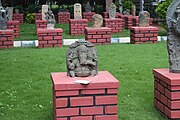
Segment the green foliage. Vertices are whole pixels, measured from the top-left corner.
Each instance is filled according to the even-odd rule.
[[[35,13],[28,13],[26,17],[26,23],[30,23],[31,24],[35,22]]]
[[[96,5],[94,9],[94,13],[95,12],[98,14],[102,13],[104,11],[103,6],[104,5]]]
[[[32,4],[28,5],[28,7],[26,9],[26,13],[37,13],[40,9],[41,11],[41,6],[39,5],[33,4]]]
[[[14,10],[17,9],[21,12],[19,13],[23,13],[24,12],[23,7],[22,5],[17,5],[19,6],[16,6],[13,8]]]
[[[123,10],[124,10],[128,9],[131,10],[131,8],[133,4],[132,0],[123,0],[122,2]]]

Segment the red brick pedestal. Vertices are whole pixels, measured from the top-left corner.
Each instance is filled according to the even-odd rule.
[[[122,27],[125,27],[125,16],[123,14],[119,14],[119,18],[123,19],[122,20]]]
[[[119,81],[114,78],[110,73],[106,71],[101,71],[98,75],[94,77],[72,78],[67,76],[67,73],[52,73],[51,76],[53,84],[53,100],[54,116],[54,120],[118,120],[118,109],[117,105],[118,101],[117,92],[118,94]],[[72,81],[78,80],[80,79],[92,81],[88,84],[90,85],[85,85],[77,84]]]
[[[110,19],[104,18],[103,21],[103,26],[106,27],[111,28],[111,29],[113,33],[121,32],[122,30],[122,19],[118,18],[114,19]]]
[[[102,17],[105,18],[109,18],[109,13],[107,12],[102,12]]]
[[[60,28],[56,29],[38,29],[38,41],[39,43],[38,47],[41,48],[57,47],[62,47],[62,36],[63,30]]]
[[[14,37],[16,38],[20,37],[19,28],[19,26],[20,22],[18,21],[8,21],[7,24],[7,29],[9,29],[13,30]]]
[[[131,27],[130,32],[130,40],[131,44],[135,44],[148,43],[155,43],[159,42],[156,40],[158,40],[157,35],[158,37],[158,29],[159,28],[155,27],[149,26],[151,27]]]
[[[70,13],[68,12],[59,12],[58,15],[58,23],[68,23],[70,18]]]
[[[0,49],[9,48],[13,48],[13,40],[14,42],[13,37],[13,30],[0,30]]]
[[[94,12],[83,12],[83,19],[88,19],[89,22],[92,21],[92,16],[96,13]]]
[[[92,28],[86,27],[85,30],[85,39],[90,42],[97,45],[107,44],[111,44],[111,28],[106,27],[98,28]]]
[[[155,80],[154,83],[154,105],[155,107],[169,118],[172,119],[180,119],[180,74],[171,73],[170,74],[169,69],[154,69],[153,72]]]
[[[132,26],[139,26],[139,16],[133,16],[132,19]],[[153,24],[153,18],[150,18],[150,26],[154,25]]]
[[[20,21],[20,23],[24,23],[24,18],[23,14],[13,14],[12,19],[12,20],[16,21]]]
[[[88,20],[86,19],[78,19],[80,20],[74,19],[70,19],[69,21],[69,25],[70,35],[80,35],[84,34],[84,31],[85,27],[88,27]]]
[[[127,16],[124,16],[125,22],[125,28],[129,30],[132,26],[132,17],[134,16],[128,15],[130,16],[125,15]]]
[[[37,30],[40,29],[47,29],[47,21],[45,20],[37,20],[35,21],[36,23],[36,32],[37,34]]]
[[[35,13],[35,21],[38,20],[42,20],[42,14],[40,13]]]

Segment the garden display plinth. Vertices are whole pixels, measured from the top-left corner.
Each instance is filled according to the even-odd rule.
[[[42,13],[35,13],[35,20],[42,20]]]
[[[58,23],[64,23],[62,24],[66,23],[69,23],[70,15],[70,13],[68,12],[59,12],[58,15]]]
[[[37,35],[37,30],[40,29],[46,29],[47,27],[47,21],[45,20],[37,20],[35,21],[36,25],[36,33]]]
[[[83,35],[84,33],[85,27],[88,27],[88,20],[86,19],[70,19],[69,22],[69,28],[70,32],[69,30],[70,34],[71,35]]]
[[[94,12],[83,12],[83,19],[87,19],[90,23],[92,20],[92,16],[96,13]]]
[[[12,20],[19,21],[21,22],[19,23],[24,23],[24,15],[22,14],[13,14],[12,16]]]
[[[139,26],[139,16],[133,16],[132,19],[132,26]],[[153,18],[150,18],[150,26],[154,25],[153,24]]]
[[[157,43],[158,41],[158,27],[154,27],[150,26],[148,27],[131,27],[130,32],[130,42],[131,44],[135,44],[150,43]]]
[[[94,44],[98,45],[111,44],[111,28],[106,27],[98,28],[92,28],[86,27],[85,30],[85,40],[86,40]]]
[[[129,15],[125,15],[124,17],[125,23],[125,28],[129,30],[132,26],[132,20],[133,16]]]
[[[8,21],[7,24],[7,29],[9,29],[13,30],[14,39],[15,38],[19,38],[20,36],[19,30],[19,26],[20,22],[18,21]]]
[[[103,26],[106,27],[111,28],[113,34],[114,33],[121,32],[122,30],[122,19],[119,18],[113,19],[104,18],[103,21]]]
[[[13,40],[14,33],[13,35],[13,30],[0,30],[0,49],[10,48],[14,48],[13,47],[14,38]]]
[[[169,69],[154,69],[153,72],[155,81],[154,82],[154,106],[165,115],[170,119],[177,120],[175,119],[179,120],[180,118],[180,74],[176,73],[171,73],[170,74]]]
[[[62,47],[62,36],[63,30],[60,28],[56,29],[39,29],[37,30],[38,36],[38,47],[41,48],[45,48],[58,47]]]
[[[97,76],[91,77],[77,77],[73,78],[66,75],[68,74],[64,72],[55,73],[51,73],[51,77],[53,85],[53,102],[54,120],[118,120],[118,101],[117,92],[118,94],[119,81],[107,71],[101,71]],[[92,81],[87,85],[83,85],[75,83],[73,82],[76,80],[85,80]]]

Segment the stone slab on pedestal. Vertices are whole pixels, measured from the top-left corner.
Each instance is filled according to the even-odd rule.
[[[92,17],[95,13],[96,12],[83,12],[83,19],[88,19],[89,23],[90,22],[93,20]]]
[[[35,13],[35,21],[38,20],[42,20],[42,13]]]
[[[39,29],[37,30],[38,36],[38,47],[41,48],[45,48],[58,47],[62,47],[62,36],[63,30],[60,28],[56,29]]]
[[[171,73],[170,74],[169,69],[154,69],[153,72],[155,81],[154,82],[154,106],[165,115],[169,118],[172,119],[180,119],[180,74],[176,73]]]
[[[70,19],[69,22],[69,29],[70,35],[83,35],[84,33],[85,27],[88,27],[88,20],[86,19]]]
[[[85,40],[86,40],[94,44],[98,45],[111,44],[111,28],[106,27],[98,28],[92,28],[86,27],[85,30]]]
[[[118,120],[118,106],[117,108],[118,101],[117,92],[118,94],[119,81],[107,71],[100,71],[98,75],[94,77],[77,77],[73,78],[66,75],[68,74],[64,72],[58,73],[51,73],[51,77],[53,84],[53,102],[54,120],[86,120],[84,119],[91,120]],[[75,83],[73,82],[76,80],[87,80],[92,81],[87,85],[83,85]]]
[[[0,30],[0,49],[10,48],[14,48],[13,47],[14,38],[13,40],[14,33],[13,35],[13,30]]]
[[[20,22],[18,21],[8,21],[7,24],[7,29],[13,30],[14,38],[19,38],[20,36],[19,30],[19,26]]]
[[[66,23],[69,23],[70,15],[70,13],[68,12],[59,12],[58,15],[58,23],[64,23],[62,24]]]
[[[12,19],[12,20],[19,21],[21,22],[19,23],[24,23],[24,15],[22,14],[13,14]]]
[[[125,24],[125,28],[129,30],[132,26],[132,20],[133,16],[129,15],[125,15],[127,16],[124,16]]]
[[[47,21],[45,20],[37,20],[35,21],[36,25],[36,33],[37,35],[37,30],[40,29],[47,29]]]
[[[132,26],[139,26],[139,16],[133,16],[132,19]],[[153,18],[150,18],[150,26],[154,25],[153,24]]]
[[[122,19],[118,18],[114,19],[110,19],[104,18],[103,21],[103,26],[106,27],[111,28],[111,29],[113,33],[121,32],[122,30]]]
[[[158,27],[154,27],[150,26],[148,27],[131,27],[130,30],[130,42],[131,44],[135,44],[150,43],[157,43],[158,41]]]

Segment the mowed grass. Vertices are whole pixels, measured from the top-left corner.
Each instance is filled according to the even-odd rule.
[[[66,72],[66,61],[65,56],[67,47],[63,47],[61,48],[50,48],[46,49],[30,48],[16,48],[4,50],[0,50],[0,116],[0,120],[53,120],[52,103],[52,84],[50,76],[51,72]],[[120,81],[120,86],[118,94],[119,104],[118,102],[119,110],[119,120],[167,120],[154,108],[153,101],[153,86],[154,81],[152,73],[152,69],[157,68],[168,68],[168,60],[166,46],[166,42],[161,42],[157,44],[132,45],[130,44],[116,44],[100,46],[97,46],[98,51],[99,67],[99,71],[108,71]]]

